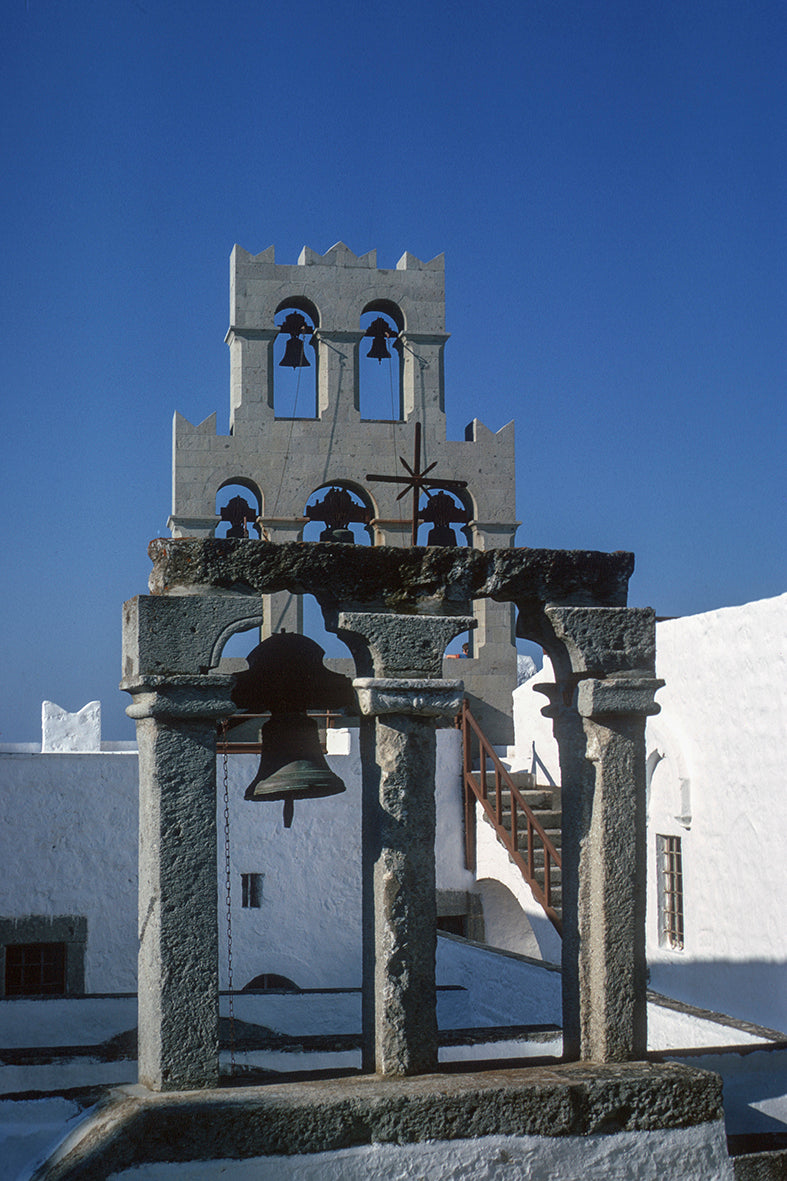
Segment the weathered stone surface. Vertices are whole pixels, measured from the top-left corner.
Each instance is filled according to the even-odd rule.
[[[233,678],[215,674],[201,678],[145,678],[123,682],[134,701],[127,711],[136,719],[139,750],[140,797],[139,820],[139,1081],[158,1091],[212,1085],[218,1081],[218,931],[216,875],[216,718],[235,712],[229,693]]]
[[[479,597],[522,603],[571,604],[581,606],[625,606],[628,579],[633,571],[633,554],[623,552],[609,554],[591,551],[560,551],[519,548],[485,551],[446,547],[367,547],[321,543],[290,543],[279,545],[254,540],[184,539],[153,539],[148,550],[154,564],[149,583],[152,594],[199,593],[200,588],[240,593],[269,593],[286,590],[294,594],[313,594],[323,605],[409,611],[432,608],[443,614],[465,614],[469,600]]]
[[[473,616],[425,616],[378,614],[371,612],[339,612],[336,631],[354,652],[360,668],[370,667],[377,678],[397,678],[418,677],[441,678],[443,666],[443,653],[450,640],[460,633],[476,627]]]
[[[653,672],[655,668],[655,612],[650,608],[633,608],[553,607],[547,604],[545,613],[550,621],[558,640],[564,644],[570,659],[573,672],[600,675],[636,670]]]
[[[634,714],[645,716],[658,714],[661,708],[654,700],[654,693],[664,685],[664,681],[656,678],[621,678],[602,680],[590,678],[581,681],[578,687],[577,708],[580,715],[588,717]]]
[[[113,1172],[147,1161],[184,1161],[322,1152],[360,1144],[452,1140],[496,1134],[562,1136],[695,1126],[722,1118],[720,1077],[678,1064],[628,1063],[616,1066],[580,1064],[423,1075],[407,1079],[360,1076],[239,1089],[153,1095],[138,1087],[121,1088],[36,1176],[38,1181],[99,1181]]]
[[[190,594],[181,596],[137,596],[124,604],[123,623],[123,676],[128,679],[142,675],[203,674],[217,666],[223,646],[233,633],[262,623],[262,601],[247,596]]]
[[[462,706],[463,687],[461,681],[431,680],[400,680],[385,678],[356,678],[353,683],[362,715],[409,714],[424,717],[455,717]]]
[[[376,747],[380,778],[376,824],[378,849],[373,866],[374,922],[375,1067],[380,1074],[412,1075],[437,1068],[436,976],[435,803],[434,780],[435,756],[434,722],[401,713],[376,720]]]

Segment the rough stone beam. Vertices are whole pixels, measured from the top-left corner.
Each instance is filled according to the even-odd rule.
[[[397,611],[428,610],[430,602],[441,613],[465,614],[470,599],[486,597],[503,601],[599,606],[626,606],[627,583],[634,567],[634,556],[626,552],[611,553],[514,548],[485,551],[456,547],[373,547],[323,543],[292,542],[279,545],[250,539],[184,539],[154,539],[148,549],[154,564],[149,583],[152,594],[200,593],[198,588],[264,594],[280,591],[314,595],[325,607],[337,604]]]

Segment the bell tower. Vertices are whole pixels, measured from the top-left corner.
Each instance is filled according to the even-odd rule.
[[[433,520],[440,505],[440,479],[451,493],[458,482],[466,486],[456,494],[461,543],[482,550],[511,546],[516,531],[513,421],[494,433],[474,418],[461,441],[446,439],[444,351],[446,346],[443,255],[425,263],[406,251],[394,269],[377,268],[376,250],[358,257],[341,242],[322,255],[305,246],[296,265],[276,263],[273,246],[254,256],[236,244],[230,258],[230,325],[226,336],[231,360],[229,436],[217,434],[215,414],[196,426],[176,413],[173,426],[173,504],[169,525],[173,537],[213,537],[226,520],[236,532],[274,542],[302,541],[305,526],[319,513],[312,500],[337,488],[352,498],[372,545],[410,546],[413,532],[411,501],[395,478],[406,476],[404,463],[412,466],[417,424],[420,469],[434,477],[421,520]],[[480,598],[475,609],[478,622],[461,675],[494,743],[511,741],[510,694],[517,680],[512,607]],[[362,366],[391,366],[392,409],[390,418],[364,418]],[[263,635],[302,630],[300,601],[287,593],[266,596]],[[276,386],[286,377],[311,394],[297,396],[284,415]],[[242,488],[242,495],[217,506],[222,488]],[[385,331],[365,324],[372,316],[388,326]],[[287,334],[292,348],[277,360]],[[431,536],[456,536],[450,527]]]

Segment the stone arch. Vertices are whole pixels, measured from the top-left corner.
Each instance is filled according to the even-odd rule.
[[[304,296],[294,295],[279,301],[274,314],[274,322],[279,330],[273,342],[272,359],[273,398],[274,412],[277,418],[317,418],[317,393],[319,382],[319,354],[314,337],[320,323],[319,312],[315,304]],[[304,364],[295,368],[282,365],[287,347],[291,340],[283,326],[287,320],[298,315],[305,326],[297,338],[302,343]]]
[[[257,484],[246,476],[230,476],[219,484],[216,494],[216,512],[222,521],[217,527],[217,536],[236,536],[231,531],[234,527],[229,514],[225,516],[225,510],[229,509],[231,502],[239,498],[245,502],[251,511],[247,524],[247,536],[253,536],[252,529],[260,536],[260,528],[257,522],[263,511],[263,496]],[[225,522],[227,526],[226,530],[222,527]],[[247,498],[246,493],[252,498]]]
[[[310,517],[310,523],[303,530],[303,541],[338,541],[345,540],[352,544],[374,544],[374,531],[371,523],[376,515],[376,506],[369,492],[355,480],[338,479],[325,482],[314,489],[307,499],[304,509],[304,517]],[[310,516],[310,509],[326,514],[330,512],[330,502],[332,490],[345,494],[357,508],[357,513],[366,515],[364,520],[358,519],[353,515],[344,526],[339,525],[339,532],[351,533],[350,537],[328,537],[322,535],[330,530],[328,522],[323,516]],[[341,513],[341,504],[337,508]]]
[[[364,335],[360,337],[357,372],[358,407],[363,420],[376,420],[402,421],[404,417],[403,406],[403,370],[399,337],[404,327],[404,316],[399,306],[387,299],[376,299],[365,305],[359,317],[359,326]],[[370,353],[376,342],[365,334],[381,321],[386,327],[385,347],[390,357],[376,363]]]

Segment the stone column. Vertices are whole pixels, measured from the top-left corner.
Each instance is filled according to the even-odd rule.
[[[216,722],[235,711],[230,695],[232,676],[208,675],[199,677],[151,677],[123,683],[134,701],[127,711],[137,724],[140,778],[139,873],[138,1077],[141,1084],[157,1091],[216,1086],[219,1078],[218,1020],[219,1016],[216,812]]]
[[[318,418],[329,420],[335,428],[339,424],[341,429],[354,428],[360,424],[358,373],[358,349],[363,334],[359,331],[342,331],[318,328],[314,342],[318,355]]]
[[[247,595],[142,595],[124,604],[122,688],[133,697],[127,712],[136,721],[139,752],[140,805],[139,810],[139,1082],[156,1091],[215,1086],[219,1076],[218,1017],[218,898],[216,824],[216,722],[236,712],[230,694],[234,677],[213,672],[225,641],[234,631],[262,621],[259,600]]]
[[[436,1069],[438,1059],[435,971],[436,931],[435,860],[435,729],[437,718],[454,716],[461,706],[462,682],[441,679],[442,652],[450,639],[474,624],[468,617],[390,616],[344,612],[339,618],[339,633],[357,656],[360,667],[371,667],[376,676],[358,678],[354,681],[363,718],[375,718],[374,760],[364,759],[364,1023],[365,1065],[383,1075],[412,1075]]]
[[[655,678],[655,618],[651,610],[619,608],[546,608],[546,613],[572,667],[557,686],[544,686],[552,704],[544,712],[553,718],[560,751],[563,807],[564,997],[565,1053],[588,1061],[613,1062],[644,1057],[647,1046],[645,934],[646,858],[645,717],[659,712],[653,696],[662,683]]]

